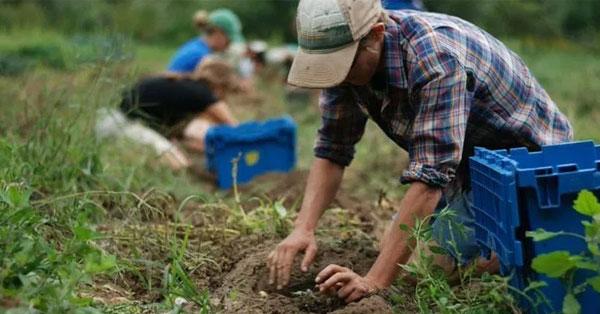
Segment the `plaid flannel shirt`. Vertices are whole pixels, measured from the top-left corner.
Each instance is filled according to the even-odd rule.
[[[354,156],[354,146],[361,139],[368,118],[373,119],[390,138],[409,153],[409,166],[402,174],[401,183],[418,181],[455,191],[469,184],[468,161],[476,146],[495,149],[526,146],[531,150],[538,150],[543,145],[571,141],[573,136],[570,124],[519,57],[498,40],[479,28],[461,19],[441,14],[412,11],[388,11],[390,16],[384,41],[383,60],[383,74],[378,77],[379,85],[373,81],[367,86],[342,85],[323,90],[319,100],[322,119],[315,146],[315,155],[343,166],[349,165]]]

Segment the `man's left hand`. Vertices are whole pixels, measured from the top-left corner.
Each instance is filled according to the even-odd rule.
[[[358,300],[381,289],[369,277],[363,277],[357,274],[350,269],[333,264],[331,264],[322,270],[316,277],[316,282],[321,292],[331,294],[334,290],[336,296],[344,300],[348,303]]]

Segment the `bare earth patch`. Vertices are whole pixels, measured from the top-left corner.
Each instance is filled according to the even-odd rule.
[[[296,259],[291,276],[290,284],[285,289],[278,291],[268,285],[268,271],[265,264],[267,255],[273,247],[272,243],[261,245],[239,262],[230,273],[224,277],[223,284],[214,294],[220,301],[223,313],[349,313],[392,313],[390,306],[382,296],[376,295],[365,298],[359,302],[347,305],[341,300],[323,295],[314,289],[314,279],[319,271],[326,266],[333,263],[350,268],[360,274],[366,273],[377,256],[377,251],[373,249],[371,244],[365,241],[356,241],[350,240],[342,242],[338,247],[321,246],[316,259],[308,272],[301,272],[299,266],[300,258]]]

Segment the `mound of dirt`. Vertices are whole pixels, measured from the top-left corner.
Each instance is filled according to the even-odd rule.
[[[250,183],[246,185],[240,186],[240,193],[246,198],[250,199],[254,197],[265,197],[274,201],[279,200],[283,200],[284,205],[289,208],[295,205],[299,206],[304,193],[304,190],[308,176],[308,171],[304,170],[298,170],[290,173],[278,173],[274,172],[263,175],[256,178]]]
[[[359,302],[347,305],[341,300],[326,296],[314,290],[314,279],[319,271],[328,265],[333,263],[350,268],[360,274],[366,273],[377,256],[377,251],[373,249],[370,243],[349,240],[336,247],[321,246],[316,259],[308,272],[301,272],[299,267],[300,257],[297,258],[293,267],[290,283],[285,289],[278,291],[268,285],[268,272],[265,263],[268,254],[273,247],[273,243],[264,244],[254,249],[252,253],[242,260],[224,277],[223,284],[214,294],[220,298],[223,313],[267,313],[271,314],[282,313],[392,313],[389,305],[381,295],[374,295],[363,299]]]

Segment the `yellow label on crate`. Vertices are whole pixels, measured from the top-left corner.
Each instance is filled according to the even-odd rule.
[[[251,151],[246,153],[244,158],[247,166],[253,166],[258,163],[260,156],[259,152],[257,151]]]

